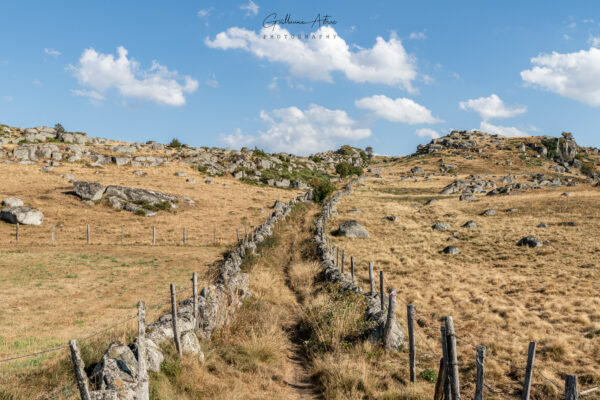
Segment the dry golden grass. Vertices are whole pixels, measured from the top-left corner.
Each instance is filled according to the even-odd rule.
[[[334,238],[334,243],[358,261],[357,271],[365,289],[368,283],[367,262],[374,261],[377,270],[385,270],[386,288],[396,288],[400,300],[398,317],[405,322],[405,303],[413,303],[417,309],[418,353],[428,356],[420,359],[418,368],[437,368],[439,357],[439,328],[445,315],[453,315],[456,327],[462,387],[469,398],[474,390],[475,352],[469,344],[487,346],[486,379],[491,385],[514,395],[520,392],[526,360],[529,340],[538,342],[536,364],[543,375],[562,386],[565,373],[578,374],[581,389],[600,384],[600,301],[597,284],[600,280],[598,257],[600,228],[599,224],[598,189],[585,185],[534,190],[509,196],[483,196],[475,203],[459,202],[458,195],[439,196],[440,189],[457,178],[446,176],[433,176],[430,181],[400,179],[413,165],[420,165],[427,171],[435,171],[438,156],[403,160],[391,166],[383,164],[383,179],[369,178],[356,187],[355,193],[342,199],[338,207],[339,215],[327,225],[331,231],[344,220],[356,219],[370,232],[370,239]],[[459,179],[473,172],[495,174],[497,179],[509,173],[536,172],[548,173],[548,164],[531,166],[523,159],[505,152],[491,154],[489,159],[466,160],[458,156],[443,156],[446,163],[458,164]],[[563,393],[536,371],[533,386],[533,399],[557,398]],[[536,249],[517,247],[516,242],[526,235],[535,235],[547,243]],[[437,220],[450,223],[451,229],[445,232],[434,231],[431,227]],[[447,244],[459,247],[460,255],[450,256],[439,253]],[[467,229],[460,226],[471,219],[477,221],[478,229]],[[496,216],[480,216],[481,212],[491,207],[497,211]],[[495,161],[513,159],[513,166],[496,166]],[[396,215],[400,219],[395,223],[383,220],[386,215]],[[545,229],[535,228],[542,220],[550,226]],[[425,200],[437,198],[437,202],[424,207]],[[576,227],[559,225],[571,221],[579,223]],[[454,242],[447,241],[453,234],[459,239]],[[565,191],[571,192],[571,197],[560,196]],[[517,212],[505,212],[510,208],[516,208]],[[404,362],[399,368],[408,370]]]

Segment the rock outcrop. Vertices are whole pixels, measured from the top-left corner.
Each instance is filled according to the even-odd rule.
[[[44,216],[42,212],[34,208],[26,206],[19,206],[15,207],[11,207],[3,208],[0,212],[0,220],[13,224],[30,225],[34,225],[38,226],[42,224]]]

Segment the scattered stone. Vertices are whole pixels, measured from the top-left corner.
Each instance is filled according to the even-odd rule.
[[[412,168],[411,168],[410,172],[413,174],[424,174],[425,172],[422,167],[416,166]]]
[[[478,228],[478,226],[476,222],[472,220],[469,221],[468,220],[465,224],[461,225],[465,228],[473,229]]]
[[[549,226],[544,222],[540,222],[537,226],[537,228],[546,228]]]
[[[12,224],[30,225],[34,225],[38,226],[42,223],[44,216],[42,212],[34,208],[26,206],[17,206],[15,207],[9,207],[5,208],[0,211],[0,220],[2,220]]]
[[[578,223],[576,222],[571,221],[569,222],[562,222],[558,224],[561,226],[567,226],[574,227],[578,226]]]
[[[74,181],[73,186],[74,191],[78,196],[84,200],[88,200],[95,201],[101,200],[102,196],[105,192],[105,187],[98,183],[94,182]]]
[[[184,172],[177,172],[176,171],[175,176],[181,177],[185,177],[188,175]]]
[[[459,198],[460,201],[464,201],[471,202],[476,201],[476,196],[473,194],[469,192],[466,192],[462,194],[461,195]]]
[[[196,179],[192,178],[187,178],[186,181],[188,183],[192,183],[192,184],[196,183]]]
[[[70,174],[65,174],[61,175],[61,178],[68,180],[72,182],[73,182],[77,179],[76,178],[74,175]]]
[[[143,177],[147,175],[145,172],[141,171],[134,171],[134,173],[133,171],[134,175],[138,176]]]
[[[444,254],[453,255],[459,254],[460,250],[459,251],[458,247],[452,246],[448,246],[444,248],[443,251]]]
[[[518,209],[516,208],[509,208],[504,211],[508,213],[513,213],[518,211]]]
[[[214,182],[212,179],[208,178],[203,181],[207,184],[211,185],[215,183]],[[259,192],[261,192],[260,190]]]
[[[358,209],[351,209],[353,210],[349,210],[348,213],[357,214],[363,213],[362,212],[362,210]]]
[[[44,172],[50,172],[54,169],[50,166],[45,166],[41,168],[41,171]]]
[[[493,209],[488,209],[484,211],[481,215],[486,216],[492,216],[496,215],[496,211]]]
[[[561,196],[568,197],[572,196],[571,195],[571,193],[569,192],[565,192],[561,194]]]
[[[350,238],[369,238],[370,236],[366,229],[355,220],[349,220],[351,221],[346,221],[339,225],[338,229],[332,233],[336,236],[342,236]]]
[[[431,227],[435,230],[440,231],[444,231],[448,229],[450,229],[450,225],[448,223],[444,222],[437,222]]]
[[[396,222],[398,219],[398,217],[396,216],[386,216],[385,219],[391,222]]]
[[[7,198],[3,200],[2,199],[1,205],[7,207],[19,207],[24,205],[24,203],[21,199],[13,197],[11,198]]]
[[[430,205],[438,201],[436,200],[438,199],[433,198],[431,199],[430,199],[427,201],[426,201],[424,205]]]
[[[539,238],[531,236],[526,236],[528,237],[524,237],[517,242],[517,246],[526,246],[532,248],[542,247],[543,243]]]

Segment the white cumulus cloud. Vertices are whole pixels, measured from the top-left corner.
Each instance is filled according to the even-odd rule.
[[[241,9],[246,11],[246,16],[255,16],[258,14],[259,6],[251,0],[248,0],[250,1],[246,4],[241,5],[240,8]]]
[[[118,47],[116,59],[113,54],[102,54],[91,48],[86,49],[82,54],[76,67],[70,64],[69,68],[77,79],[80,85],[86,88],[89,97],[97,99],[104,96],[104,92],[114,88],[124,97],[147,100],[162,104],[174,106],[180,106],[186,103],[185,94],[194,92],[198,87],[198,82],[188,76],[180,77],[177,71],[171,71],[154,60],[149,70],[141,70],[139,63],[132,58],[127,57],[127,50],[123,47]],[[86,91],[80,91],[80,95]]]
[[[415,133],[420,137],[424,137],[433,139],[441,137],[440,136],[440,134],[436,131],[432,129],[427,128],[423,128],[421,129],[417,129]]]
[[[487,133],[493,134],[497,134],[502,136],[511,137],[516,137],[529,136],[528,133],[515,127],[504,126],[498,125],[494,125],[483,120],[480,124],[480,130]]]
[[[429,124],[443,122],[432,115],[430,110],[408,98],[402,98],[392,99],[384,95],[375,95],[370,97],[366,97],[355,101],[355,105],[360,108],[370,110],[377,116],[393,122],[402,122],[410,124],[420,124],[424,123]]]
[[[372,134],[370,129],[357,127],[357,122],[350,118],[344,110],[332,110],[312,103],[305,111],[293,106],[269,111],[261,111],[260,116],[261,120],[267,125],[267,129],[255,135],[247,135],[238,130],[234,135],[224,135],[220,138],[229,145],[236,148],[244,146],[256,146],[275,152],[285,152],[304,155],[330,149],[338,145],[366,138]]]
[[[495,94],[492,94],[488,97],[482,97],[459,102],[459,105],[462,110],[473,110],[480,114],[480,115],[483,120],[507,118],[513,117],[525,113],[527,109],[525,106],[506,106],[502,100]]]
[[[258,33],[244,28],[232,27],[226,31],[218,33],[214,39],[206,38],[205,43],[208,47],[226,50],[231,49],[240,49],[249,52],[262,59],[286,64],[293,75],[314,80],[333,82],[331,72],[339,71],[352,81],[363,83],[376,83],[403,87],[409,91],[414,91],[410,83],[417,77],[416,59],[407,53],[400,40],[393,33],[388,41],[378,36],[372,48],[357,48],[352,50],[331,26],[323,26],[310,35],[315,35],[316,39],[304,39],[292,38],[288,31],[277,25],[273,28],[264,28]]]
[[[522,79],[528,84],[542,88],[568,98],[593,106],[600,106],[600,49],[593,47],[589,49],[571,53],[564,53],[552,52],[552,54],[542,54],[530,60],[534,67],[521,72]]]

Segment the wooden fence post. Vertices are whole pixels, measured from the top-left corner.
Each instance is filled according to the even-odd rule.
[[[79,389],[81,400],[91,400],[88,377],[85,372],[85,366],[80,353],[76,340],[70,340],[69,343],[70,350],[75,372],[77,383]]]
[[[192,277],[193,293],[193,315],[195,320],[195,324],[194,329],[197,330],[199,325],[198,316],[198,295],[197,278],[197,274],[198,273],[194,272]]]
[[[353,283],[354,281],[355,270],[354,267],[354,260],[353,256],[350,257],[351,269],[351,276]]]
[[[156,228],[154,225],[152,228],[152,245],[156,245]]]
[[[217,242],[216,239],[216,228],[214,228],[213,233],[213,244],[217,245],[216,244]]]
[[[523,387],[522,396],[522,400],[529,400],[530,396],[531,387],[533,370],[535,357],[536,342],[529,342],[528,355],[526,370]]]
[[[342,274],[344,273],[345,265],[345,250],[342,250],[341,265],[341,270]]]
[[[146,358],[145,335],[145,303],[142,301],[138,301],[138,333],[137,346],[138,368],[138,383],[136,400],[148,400],[149,396],[149,384],[146,367]]]
[[[381,309],[383,312],[385,307],[384,294],[384,272],[382,271],[380,271],[379,284],[380,282],[380,291]]]
[[[477,371],[476,376],[476,383],[475,396],[474,400],[483,400],[484,375],[484,369],[485,355],[486,347],[481,345],[477,345],[476,362]]]
[[[88,246],[90,244],[91,244],[90,232],[90,228],[89,224],[86,224],[86,237]]]
[[[340,264],[339,263],[340,259],[339,261],[340,256],[339,251],[339,247],[336,246],[336,268],[340,269],[339,268]]]
[[[460,400],[460,395],[459,376],[457,355],[456,346],[456,338],[453,320],[451,316],[447,316],[446,319],[447,350],[450,370],[451,373],[449,374],[450,380],[450,384],[452,392],[452,400]]]
[[[51,232],[51,239],[52,245],[55,245],[55,225],[52,225]]]
[[[375,294],[375,288],[374,273],[373,268],[374,270],[374,266],[373,262],[369,262],[369,269],[370,289],[370,294],[373,295]]]
[[[16,228],[16,242],[18,245],[19,241],[19,231],[20,225],[17,221]]]
[[[414,320],[415,310],[414,305],[410,304],[407,307],[407,313],[409,341],[409,350],[410,372],[410,382],[414,383],[416,379],[416,346],[414,334]]]
[[[444,396],[443,390],[445,382],[447,381],[446,376],[444,361],[444,360],[443,356],[440,360],[439,368],[438,373],[438,378],[436,382],[434,396],[433,400],[443,400]]]
[[[568,373],[565,377],[565,400],[578,400],[579,396],[577,389],[577,376],[575,375],[568,375]]]
[[[178,352],[180,357],[182,356],[182,352],[179,334],[177,320],[177,305],[175,289],[174,284],[170,284],[171,297],[172,313],[172,325],[174,337],[174,341]]]
[[[451,373],[450,368],[450,364],[448,356],[448,343],[446,331],[446,326],[442,325],[440,328],[441,334],[442,350],[445,372],[444,376],[443,395],[444,399],[451,399],[450,374]]]
[[[396,298],[396,291],[392,290],[389,295],[389,299],[388,312],[386,322],[384,328],[384,333],[383,337],[384,347],[385,352],[388,353],[392,348],[391,338],[391,334],[395,320]]]
[[[239,230],[240,229],[236,228],[236,233],[237,241],[238,245],[240,241]]]
[[[121,228],[121,244],[124,244],[124,225],[122,225]]]
[[[183,244],[186,245],[187,239],[187,232],[185,226],[183,229]]]

